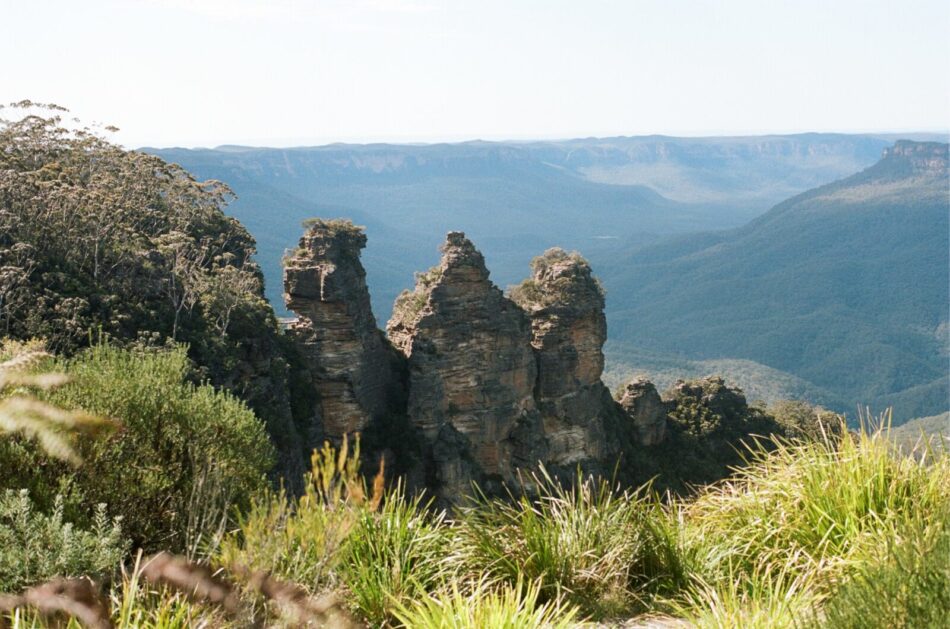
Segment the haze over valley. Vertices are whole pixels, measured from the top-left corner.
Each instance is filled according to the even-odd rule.
[[[432,265],[445,232],[463,229],[484,252],[495,282],[504,288],[525,278],[531,257],[553,245],[577,250],[590,259],[607,292],[609,374],[619,379],[632,373],[726,374],[759,399],[801,398],[853,415],[858,405],[895,406],[898,421],[943,411],[948,389],[944,370],[946,318],[938,306],[946,301],[946,266],[939,261],[946,234],[946,171],[935,171],[926,184],[915,178],[898,192],[865,183],[849,202],[850,213],[795,210],[794,197],[872,168],[898,139],[942,140],[942,135],[914,133],[901,136],[825,134],[706,138],[651,136],[533,142],[480,142],[428,145],[340,145],[279,149],[227,146],[214,149],[145,149],[204,178],[226,181],[239,196],[226,210],[246,224],[256,238],[269,301],[284,313],[280,259],[296,242],[301,221],[312,216],[349,218],[366,227],[369,243],[363,255],[375,313],[384,319],[400,291],[412,286],[414,272]],[[872,177],[902,158],[893,156],[862,177]],[[845,193],[819,197],[826,206]]]

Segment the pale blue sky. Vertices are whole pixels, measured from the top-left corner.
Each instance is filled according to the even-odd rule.
[[[0,5],[0,102],[27,98],[64,104],[79,116],[120,126],[119,141],[131,146],[210,146],[225,143],[288,145],[348,141],[421,141],[651,134],[708,135],[776,132],[946,130],[950,125],[950,1],[674,0],[497,1],[363,0],[1,0]]]

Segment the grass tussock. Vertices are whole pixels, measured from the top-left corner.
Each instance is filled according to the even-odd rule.
[[[487,627],[503,627],[507,629],[564,629],[575,626],[578,616],[577,609],[559,599],[543,601],[540,584],[536,582],[527,584],[503,585],[491,584],[485,580],[480,580],[467,589],[454,582],[445,589],[433,595],[424,597],[414,602],[398,604],[394,612],[396,620],[402,626],[423,629],[479,629]]]
[[[482,501],[462,513],[456,532],[459,561],[467,574],[485,574],[513,586],[525,580],[536,583],[541,601],[564,599],[586,615],[598,618],[612,617],[643,606],[645,599],[680,572],[675,553],[669,552],[670,537],[666,534],[665,515],[661,506],[645,492],[621,492],[609,482],[580,475],[570,487],[563,486],[543,470],[531,478],[531,485],[538,487],[538,496],[509,500]]]

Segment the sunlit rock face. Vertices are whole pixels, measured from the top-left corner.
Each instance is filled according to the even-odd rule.
[[[306,359],[317,398],[318,411],[322,421],[322,436],[335,439],[357,431],[364,431],[376,420],[391,411],[393,392],[397,384],[398,359],[379,329],[371,309],[364,269],[360,261],[360,252],[367,242],[362,230],[348,221],[315,221],[301,238],[298,249],[285,259],[284,278],[285,300],[288,308],[298,315],[288,331]]]
[[[555,248],[532,260],[532,276],[511,290],[511,297],[530,317],[532,332],[532,344],[538,358],[538,378],[535,394],[549,448],[547,462],[550,466],[597,468],[599,463],[615,458],[618,440],[608,438],[609,417],[617,412],[608,390],[601,381],[604,364],[603,348],[607,330],[604,312],[604,295],[588,264],[580,255]]]
[[[632,379],[623,387],[619,403],[633,427],[636,438],[641,445],[655,445],[663,441],[666,434],[667,422],[667,408],[652,382],[642,377]]]
[[[461,231],[448,233],[439,265],[418,277],[415,290],[398,297],[387,331],[394,345],[408,358],[408,421],[422,432],[431,456],[430,480],[438,495],[448,499],[469,493],[473,480],[490,493],[499,489],[502,483],[517,483],[517,469],[532,466],[545,459],[547,445],[534,395],[538,371],[531,343],[531,329],[527,316],[490,281],[483,257]]]

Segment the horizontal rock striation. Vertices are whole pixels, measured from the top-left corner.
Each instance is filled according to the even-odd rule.
[[[442,248],[441,264],[417,278],[416,290],[404,293],[397,300],[387,328],[391,341],[408,358],[408,421],[421,432],[431,457],[427,478],[439,496],[447,500],[470,492],[473,480],[489,493],[500,490],[501,484],[515,481],[517,468],[543,461],[546,447],[534,396],[537,368],[531,344],[530,325],[524,313],[491,282],[481,254],[461,232],[450,232]]]
[[[578,254],[554,248],[532,260],[532,276],[511,290],[511,297],[528,315],[531,322],[532,342],[538,360],[538,374],[535,396],[543,421],[543,431],[549,445],[546,464],[570,470],[578,464],[587,469],[596,469],[617,459],[619,441],[608,434],[608,426],[616,410],[608,390],[601,381],[604,364],[603,348],[607,332],[603,290],[593,276],[589,264]]]
[[[285,300],[288,308],[299,316],[290,326],[289,331],[307,363],[317,397],[318,413],[322,420],[322,437],[337,439],[345,434],[366,430],[373,422],[391,411],[393,392],[398,383],[396,357],[377,325],[371,309],[364,269],[360,261],[360,250],[366,245],[366,235],[349,221],[318,221],[311,224],[301,239],[298,249],[285,260],[284,277]]]
[[[399,296],[387,326],[388,339],[376,326],[359,255],[367,240],[361,229],[346,221],[313,221],[301,240],[299,249],[286,259],[285,286],[287,305],[299,315],[289,330],[305,360],[314,390],[321,437],[335,439],[357,431],[371,435],[374,454],[386,453],[412,489],[426,488],[445,506],[456,504],[477,485],[486,495],[504,495],[506,488],[515,490],[540,463],[561,480],[578,473],[612,475],[626,484],[639,484],[667,470],[686,476],[665,486],[679,487],[694,479],[703,482],[723,477],[739,442],[753,430],[763,435],[773,429],[760,410],[748,406],[742,392],[713,377],[693,382],[679,382],[662,400],[653,384],[639,377],[629,381],[614,400],[602,381],[606,328],[603,291],[582,256],[554,248],[532,261],[532,276],[511,290],[509,299],[492,283],[482,255],[461,231],[448,233],[438,266],[417,275],[415,288]],[[670,456],[670,451],[694,448],[685,462]]]

